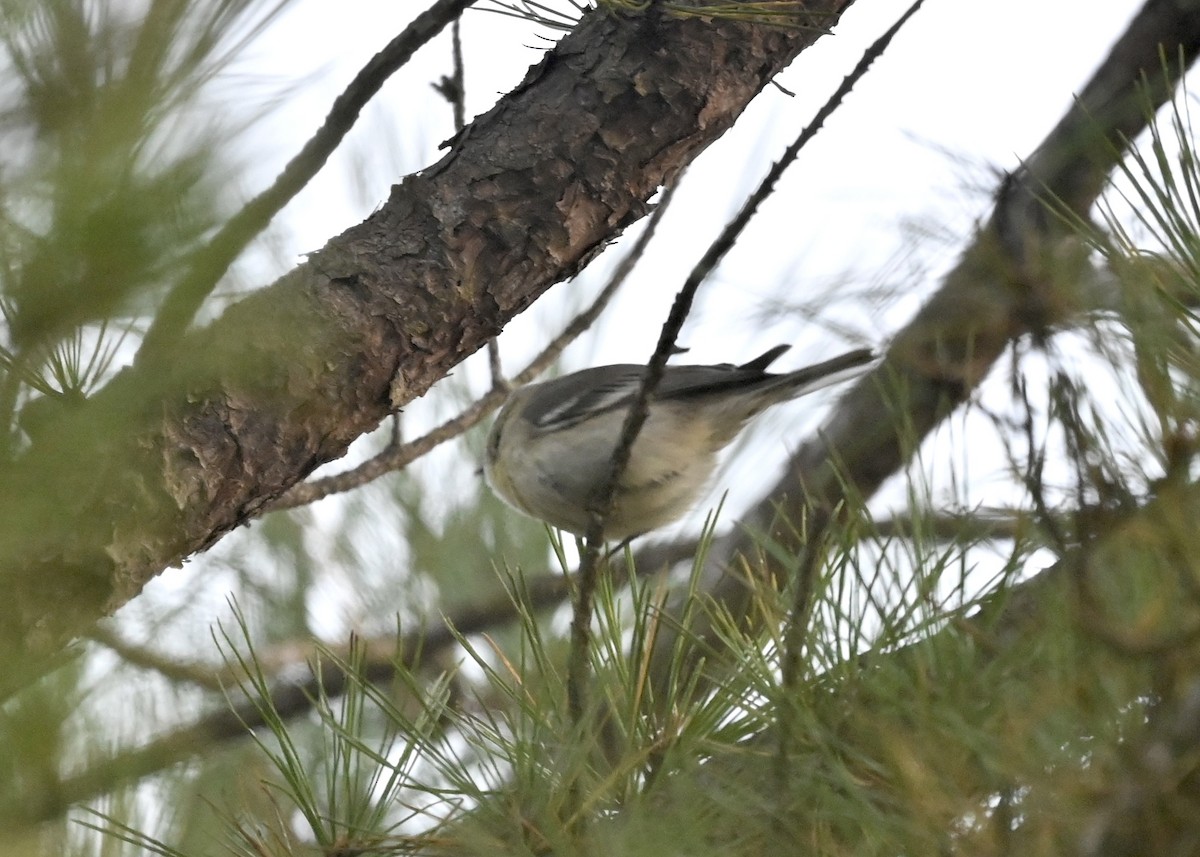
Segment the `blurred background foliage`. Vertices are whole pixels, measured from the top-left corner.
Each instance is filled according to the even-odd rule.
[[[780,683],[780,655],[794,594],[751,583],[761,632],[706,598],[695,571],[714,531],[682,547],[618,555],[598,594],[589,715],[576,720],[566,707],[567,583],[576,548],[503,507],[478,479],[479,430],[404,470],[333,500],[267,516],[194,560],[188,574],[166,574],[35,683],[4,690],[0,729],[0,854],[758,854],[935,854],[1194,853],[1200,850],[1196,785],[1200,579],[1194,456],[1198,434],[1196,324],[1200,182],[1185,94],[1128,162],[1097,214],[1100,229],[1080,228],[1098,272],[1079,320],[1047,342],[1021,342],[979,398],[889,488],[889,503],[857,507],[828,547],[821,587],[803,635],[800,682]],[[7,0],[0,5],[0,310],[0,455],[9,460],[130,359],[164,295],[203,255],[209,239],[243,201],[239,140],[254,123],[221,106],[239,59],[286,9],[262,0]],[[895,305],[899,289],[869,288],[813,298],[781,292],[770,303],[845,340],[872,334],[855,316]],[[469,405],[478,389],[482,360],[351,452],[357,462]],[[671,592],[719,628],[719,646],[687,659],[688,625],[664,629],[659,608]],[[558,324],[613,267],[606,255],[567,301],[540,317]],[[663,681],[651,680],[651,649],[669,631],[682,640]],[[981,455],[995,462],[982,487],[969,482]],[[744,463],[734,475],[757,484],[770,468]],[[244,286],[236,272],[221,283],[225,300]],[[915,270],[898,258],[894,280]]]

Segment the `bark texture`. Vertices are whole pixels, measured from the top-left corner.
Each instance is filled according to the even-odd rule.
[[[4,475],[0,502],[0,558],[9,596],[0,606],[0,632],[12,644],[50,650],[100,616],[128,601],[158,572],[213,544],[319,465],[342,455],[352,441],[425,391],[555,283],[573,275],[646,209],[646,199],[727,129],[768,80],[834,22],[848,0],[811,3],[814,28],[795,30],[738,23],[590,13],[506,97],[464,131],[441,162],[395,186],[385,206],[338,237],[281,280],[234,306],[217,322],[184,338],[169,361],[134,366],[81,408],[60,420]]]

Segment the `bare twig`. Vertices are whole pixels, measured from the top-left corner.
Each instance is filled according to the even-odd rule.
[[[494,338],[487,342],[487,352],[491,381],[493,388],[503,388],[506,384],[503,373],[503,368],[500,356],[498,340]]]
[[[568,671],[569,708],[574,716],[582,717],[593,597],[603,548],[602,537],[605,517],[610,513],[619,480],[628,463],[633,445],[647,418],[649,400],[660,381],[669,356],[673,353],[678,335],[689,313],[698,288],[735,244],[761,205],[773,192],[784,171],[794,162],[802,148],[812,139],[904,23],[917,11],[923,0],[918,1],[869,49],[853,72],[849,75],[773,165],[753,193],[746,199],[738,213],[723,229],[693,268],[675,299],[637,394],[631,402],[613,458],[608,480],[593,513],[579,570],[579,585],[572,624],[572,640]]]
[[[452,74],[444,77],[437,83],[433,84],[433,88],[449,102],[452,108],[454,125],[456,133],[462,130],[465,124],[465,79],[461,35],[461,20],[456,18],[451,29],[452,47]]]
[[[98,624],[86,635],[93,641],[111,650],[127,663],[159,674],[174,682],[186,682],[214,692],[220,692],[223,686],[220,671],[202,663],[183,661],[147,647],[138,645],[126,639],[106,624]]]
[[[499,348],[498,339],[492,337],[486,345],[489,364],[491,381],[493,388],[502,388],[505,383]],[[462,65],[461,42],[459,38],[458,22],[456,22],[454,30],[454,50],[456,74],[460,93],[462,92]],[[461,96],[456,106],[456,123],[462,118],[462,100]]]

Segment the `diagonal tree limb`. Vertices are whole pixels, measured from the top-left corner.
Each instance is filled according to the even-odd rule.
[[[1041,334],[1074,311],[1064,284],[1083,273],[1084,258],[1068,227],[1051,211],[1064,209],[1082,222],[1134,137],[1146,127],[1151,110],[1169,100],[1183,70],[1200,52],[1200,3],[1195,0],[1148,0],[1068,112],[1023,166],[1002,185],[992,216],[936,292],[894,340],[879,368],[858,380],[839,401],[816,439],[803,444],[792,458],[786,474],[743,519],[741,528],[714,547],[706,574],[707,589],[733,616],[750,617],[750,593],[738,575],[726,571],[744,556],[750,566],[785,588],[789,572],[776,559],[781,553],[801,557],[800,567],[815,573],[822,564],[805,559],[808,544],[818,546],[822,529],[836,520],[845,502],[872,495],[886,478],[902,469],[925,436],[966,401],[1010,342],[1029,331]],[[656,673],[665,676],[674,640],[667,634],[659,644]],[[802,614],[814,580],[799,580],[798,613]],[[754,545],[765,535],[783,550],[768,554]],[[701,641],[713,638],[711,626],[692,629]]]

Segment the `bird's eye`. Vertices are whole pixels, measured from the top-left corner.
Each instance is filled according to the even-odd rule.
[[[488,435],[486,445],[486,451],[489,460],[494,460],[499,451],[500,442],[504,419],[506,415],[502,412],[497,418]]]

